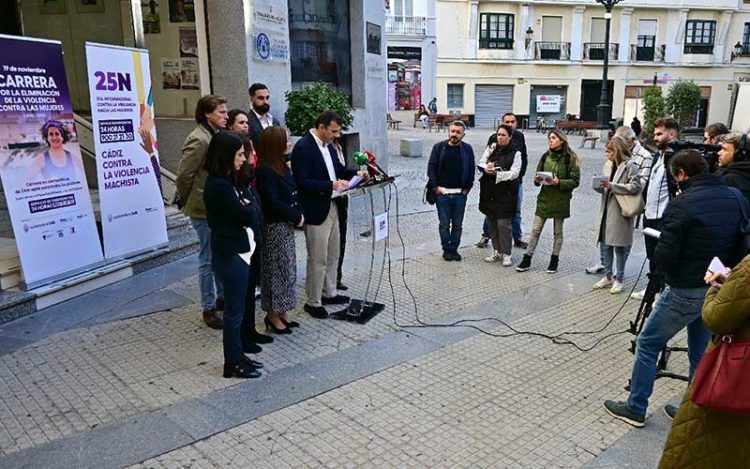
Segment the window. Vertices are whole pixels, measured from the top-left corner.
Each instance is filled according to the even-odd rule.
[[[699,54],[712,54],[713,50],[716,27],[716,21],[691,20],[686,22],[686,32],[684,49],[684,53]]]
[[[744,26],[742,45],[742,54],[746,54],[750,53],[750,23],[745,23]]]
[[[349,2],[345,0],[335,0],[311,2],[300,0],[289,0],[289,5],[291,76],[293,89],[317,82],[324,82],[350,96],[352,92],[351,63],[351,44],[349,20],[350,15]]]
[[[480,32],[479,47],[483,49],[513,49],[514,14],[506,14],[484,13],[480,15]]]
[[[464,84],[447,84],[447,108],[452,109],[463,108],[464,98],[463,99],[464,91]]]

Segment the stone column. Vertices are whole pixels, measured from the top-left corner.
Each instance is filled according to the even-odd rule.
[[[221,2],[206,2],[206,8],[209,44],[211,87],[212,93],[222,95],[227,98],[229,108],[236,107],[247,108],[249,103],[247,91],[248,85],[248,52],[247,48],[245,16],[248,6],[244,0],[226,0]]]
[[[477,56],[478,40],[479,16],[478,11],[478,0],[470,0],[469,35],[466,47],[466,58],[474,59]]]
[[[583,57],[583,45],[584,41],[583,32],[583,24],[585,8],[584,6],[578,6],[574,8],[572,20],[570,41],[571,45],[570,56],[570,60],[575,61],[581,61]]]
[[[733,47],[731,39],[728,44],[727,40],[733,14],[733,11],[729,10],[723,11],[717,27],[717,34],[714,47],[714,62],[719,63],[723,63],[725,60],[725,53],[728,45],[730,49]],[[738,38],[741,37],[738,33]]]
[[[619,48],[617,61],[625,63],[629,61],[630,44],[631,40],[632,15],[635,9],[631,8],[623,8],[620,13],[619,30]]]
[[[526,31],[529,26],[531,26],[530,9],[528,4],[521,5],[520,20],[517,25],[517,37],[514,44],[515,54],[515,59],[522,60],[528,58],[528,51],[526,48]]]
[[[666,35],[666,41],[665,62],[677,63],[681,61],[683,47],[685,35],[685,30],[689,9],[682,9],[678,11],[671,10],[668,15]]]

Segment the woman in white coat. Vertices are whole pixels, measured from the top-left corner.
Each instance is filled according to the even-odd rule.
[[[630,152],[628,143],[620,137],[614,137],[606,144],[606,155],[608,161],[604,168],[604,176],[609,178],[601,182],[601,185],[594,190],[602,194],[600,210],[600,221],[597,238],[601,251],[601,256],[604,267],[604,277],[592,286],[596,290],[610,288],[610,293],[615,294],[621,293],[624,287],[623,282],[626,262],[633,243],[634,217],[624,217],[616,195],[629,196],[640,195],[642,187],[639,177],[639,168],[630,159]],[[616,256],[616,273],[613,272],[613,264]]]

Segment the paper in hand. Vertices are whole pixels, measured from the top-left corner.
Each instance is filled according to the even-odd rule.
[[[593,176],[592,181],[592,188],[595,189],[601,189],[602,187],[603,182],[607,181],[610,179],[606,176]]]
[[[543,185],[550,185],[550,180],[554,177],[552,172],[538,172],[537,171],[536,176],[540,178],[540,183]]]

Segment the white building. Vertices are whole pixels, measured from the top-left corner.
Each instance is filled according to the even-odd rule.
[[[435,0],[391,0],[386,15],[386,28],[388,67],[388,110],[407,109],[418,109],[420,104],[427,104],[436,94],[436,70],[437,58]]]
[[[595,120],[601,92],[602,64],[605,52],[609,54],[610,63],[608,80],[613,117],[622,117],[628,124],[634,115],[642,113],[641,93],[654,82],[663,88],[676,79],[693,79],[702,89],[701,109],[696,117],[696,125],[728,120],[735,84],[750,77],[750,5],[747,0],[682,0],[678,1],[626,0],[618,4],[612,12],[609,51],[605,51],[605,8],[594,0],[517,0],[495,1],[473,0],[437,0],[438,61],[437,70],[437,97],[442,109],[473,115],[477,126],[492,127],[497,117],[509,110],[526,118],[533,128],[539,115],[549,123],[570,113],[586,120]]]

